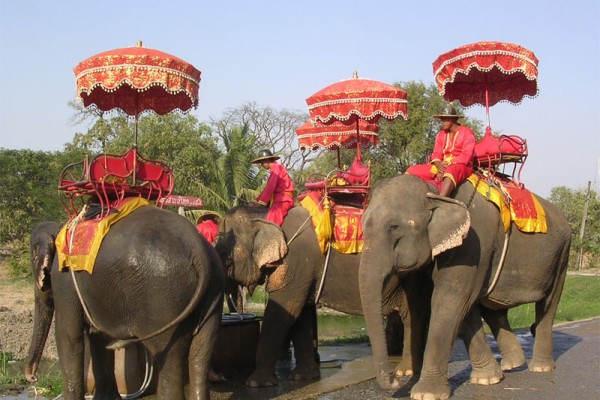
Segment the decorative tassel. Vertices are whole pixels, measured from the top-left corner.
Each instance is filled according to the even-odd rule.
[[[322,217],[316,229],[320,236],[328,240],[332,237],[332,228],[330,210],[330,203],[328,197],[325,197],[323,201],[323,212]]]

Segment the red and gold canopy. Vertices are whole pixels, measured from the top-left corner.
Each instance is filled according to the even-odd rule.
[[[192,65],[172,55],[156,50],[142,47],[140,41],[136,47],[122,48],[100,53],[81,62],[74,69],[77,85],[77,92],[86,107],[93,105],[104,112],[117,108],[129,115],[137,116],[144,111],[153,111],[161,116],[175,110],[187,111],[198,106],[198,93],[201,73]]]
[[[309,149],[314,150],[323,149],[336,150],[341,147],[348,148],[356,148],[359,143],[361,148],[367,148],[379,144],[379,129],[378,125],[359,120],[358,123],[358,134],[355,126],[342,124],[341,122],[337,121],[327,125],[317,122],[316,125],[310,121],[300,126],[296,131],[298,136],[299,148],[303,150]]]
[[[538,94],[537,82],[538,70],[538,60],[534,53],[516,44],[497,42],[478,42],[456,48],[439,56],[433,64],[433,70],[440,94],[448,101],[459,101],[461,105],[466,107],[476,104],[480,104],[488,108],[501,101],[506,101],[516,104],[520,103],[525,96],[534,97]]]
[[[400,117],[407,118],[407,92],[397,87],[373,80],[358,78],[356,72],[353,79],[344,80],[326,87],[306,99],[310,116],[313,121],[328,124],[338,121],[347,125],[352,124],[358,120],[375,123],[381,118],[392,120]]]

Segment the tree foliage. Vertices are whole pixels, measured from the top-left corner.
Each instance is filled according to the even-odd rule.
[[[36,223],[49,219],[57,219],[62,216],[62,209],[57,194],[57,179],[62,167],[58,162],[56,154],[41,151],[0,149],[0,161],[1,169],[0,184],[0,241],[4,242],[16,239],[22,239]]]
[[[234,127],[248,126],[248,132],[256,138],[256,149],[267,148],[281,156],[280,162],[289,170],[302,171],[309,162],[314,158],[315,153],[307,151],[303,152],[298,147],[296,129],[309,119],[307,113],[292,111],[285,109],[277,110],[271,107],[260,107],[254,102],[249,102],[237,107],[226,110],[219,119],[211,119],[210,124],[213,130],[221,137]]]
[[[600,264],[600,197],[594,190],[590,191],[583,240],[580,240],[580,234],[582,225],[584,205],[587,197],[587,189],[581,189],[575,190],[560,186],[552,189],[549,200],[557,206],[563,213],[571,226],[573,235],[569,265],[576,269],[579,258],[580,251],[584,255],[583,264],[592,267],[598,267]]]

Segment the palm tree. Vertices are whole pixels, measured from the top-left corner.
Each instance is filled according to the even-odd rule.
[[[200,194],[205,203],[205,209],[185,213],[193,220],[210,210],[220,215],[242,202],[255,199],[258,194],[258,189],[264,176],[264,172],[256,168],[251,162],[255,155],[256,138],[250,134],[248,123],[241,126],[235,126],[219,134],[223,151],[221,156],[211,164],[212,174],[216,179],[212,186],[201,185]]]

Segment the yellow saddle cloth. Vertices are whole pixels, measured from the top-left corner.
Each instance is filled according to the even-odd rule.
[[[55,243],[58,254],[59,271],[68,266],[76,271],[84,270],[92,274],[96,258],[103,239],[109,230],[110,226],[131,213],[138,208],[149,204],[148,200],[138,197],[131,197],[120,201],[118,205],[110,207],[117,211],[99,219],[82,220],[86,211],[85,206],[80,214],[62,228],[57,236]]]
[[[353,254],[362,252],[364,243],[361,219],[362,220],[363,209],[354,207],[338,205],[332,206],[333,217],[323,209],[321,201],[320,194],[316,192],[311,192],[304,197],[300,203],[310,214],[320,248],[322,253],[326,252],[329,244],[335,250],[343,254]]]
[[[476,188],[479,193],[498,207],[505,230],[508,230],[512,221],[517,228],[523,232],[536,233],[547,233],[547,227],[545,211],[539,202],[529,190],[519,187],[509,180],[503,180],[498,178],[494,178],[493,184],[484,177],[475,173],[466,179]]]

